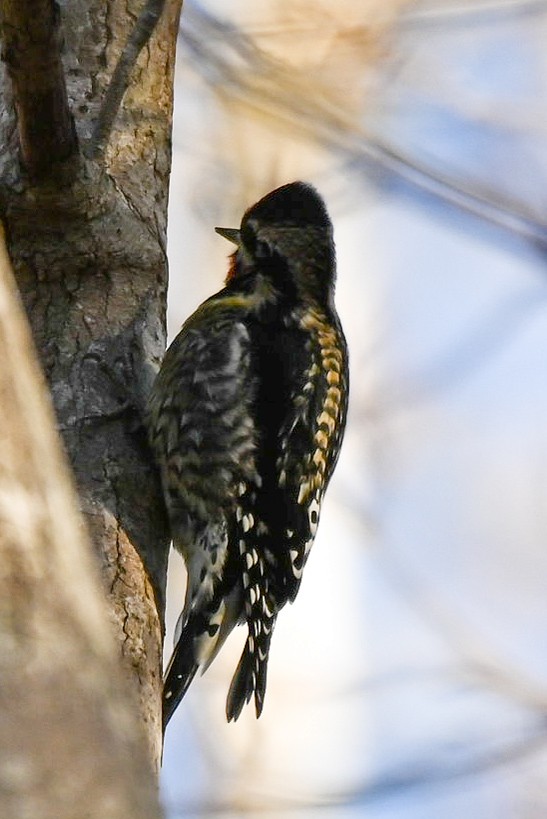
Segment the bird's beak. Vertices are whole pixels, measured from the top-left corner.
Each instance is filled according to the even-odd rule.
[[[239,246],[241,244],[240,231],[239,229],[226,228],[220,227],[215,227],[215,231],[220,235],[229,241]]]

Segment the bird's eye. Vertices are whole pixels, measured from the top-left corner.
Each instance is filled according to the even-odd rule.
[[[254,254],[257,259],[264,259],[269,258],[272,254],[271,247],[266,241],[262,240],[257,240],[255,248]]]
[[[257,235],[259,226],[253,219],[245,223],[241,229],[241,236],[242,242],[245,248],[253,258],[259,261],[265,261],[273,256],[274,251],[269,242]]]

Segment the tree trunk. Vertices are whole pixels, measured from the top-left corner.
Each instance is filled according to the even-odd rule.
[[[105,152],[92,152],[90,140],[109,78],[143,4],[127,0],[72,0],[62,5],[60,27],[51,0],[0,0],[4,29],[6,70],[1,75],[0,162],[0,206],[6,229],[10,255],[77,484],[81,507],[102,567],[112,620],[138,710],[138,722],[144,727],[151,767],[158,767],[161,751],[161,661],[165,580],[169,533],[158,480],[150,458],[142,425],[142,406],[165,347],[166,237],[174,58],[181,0],[167,0],[159,25],[141,54]],[[52,753],[45,725],[54,749],[64,748],[49,761],[66,783],[73,777],[70,761],[87,752],[89,778],[116,779],[119,764],[108,767],[117,752],[107,724],[125,714],[111,699],[91,706],[75,698],[70,672],[80,679],[84,666],[69,664],[60,679],[57,652],[52,649],[50,672],[44,677],[26,668],[23,691],[13,676],[14,713],[37,719],[36,755]],[[70,782],[73,812],[19,812],[26,816],[154,816],[142,798],[140,808],[117,814],[90,804],[74,805],[74,782]],[[54,49],[62,41],[68,103],[75,122],[77,142],[64,114]],[[36,648],[41,639],[64,654],[62,618],[44,619]],[[87,572],[87,558],[67,544],[65,561],[81,561]],[[0,578],[0,595],[13,593],[17,577]],[[25,67],[25,58],[43,34],[35,66]],[[70,595],[80,595],[81,572],[64,580],[71,584]],[[64,707],[63,724],[56,724],[51,707],[60,700]],[[43,592],[55,601],[57,585]],[[53,121],[57,123],[43,136],[40,130]],[[98,759],[101,734],[104,738],[102,756]],[[118,760],[127,759],[127,742]],[[41,575],[31,582],[37,586],[45,581]],[[35,469],[30,457],[26,469]],[[25,712],[30,696],[33,708]]]

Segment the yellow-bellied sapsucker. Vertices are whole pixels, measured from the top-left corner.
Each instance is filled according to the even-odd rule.
[[[317,529],[322,499],[338,458],[345,425],[348,394],[347,347],[334,304],[335,260],[332,226],[322,199],[312,186],[296,181],[273,191],[244,213],[240,230],[216,228],[218,233],[237,244],[224,289],[204,302],[188,320],[168,350],[150,397],[147,418],[151,444],[160,468],[174,545],[184,558],[188,574],[186,597],[177,632],[178,640],[166,674],[164,689],[164,725],[168,722],[199,668],[207,669],[235,624],[246,621],[249,634],[227,696],[227,720],[237,719],[244,705],[254,695],[257,717],[263,708],[269,647],[278,611],[298,593],[305,563]]]

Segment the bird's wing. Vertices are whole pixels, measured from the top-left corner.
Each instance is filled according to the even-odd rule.
[[[148,403],[148,423],[151,443],[160,467],[175,545],[182,552],[188,573],[187,596],[181,620],[181,632],[167,671],[164,689],[164,719],[167,723],[199,667],[207,667],[240,616],[242,604],[236,581],[238,574],[231,564],[239,555],[228,555],[229,525],[242,489],[256,480],[255,454],[256,440],[252,409],[256,384],[248,331],[233,304],[228,309],[205,303],[183,328],[167,352]]]
[[[286,416],[279,435],[279,455],[276,465],[277,484],[283,494],[286,509],[283,534],[286,552],[285,571],[286,592],[288,599],[293,600],[299,588],[303,570],[317,530],[322,499],[335,466],[339,451],[346,419],[348,374],[344,339],[337,325],[327,325],[324,331],[309,336],[300,370],[292,380]]]
[[[239,481],[252,479],[255,474],[255,431],[251,411],[256,381],[251,370],[250,334],[233,309],[215,309],[206,302],[183,328],[167,352],[149,400],[148,421],[151,443],[161,468],[164,490],[174,532],[189,548],[201,525],[209,525],[229,505]]]

